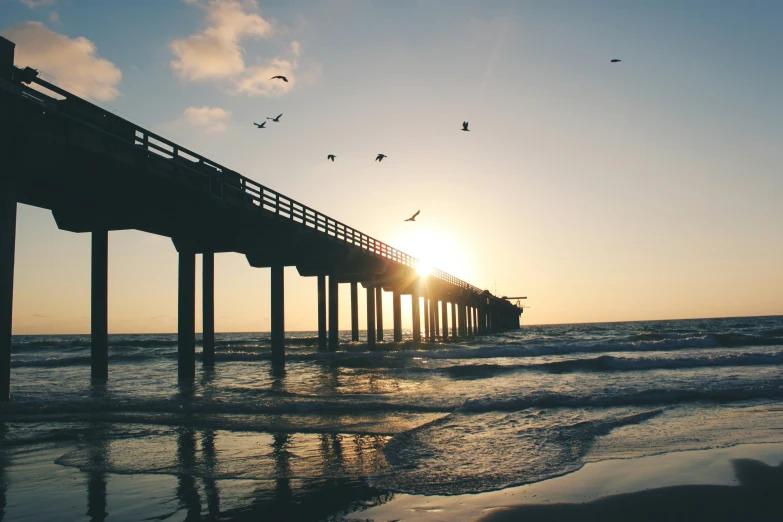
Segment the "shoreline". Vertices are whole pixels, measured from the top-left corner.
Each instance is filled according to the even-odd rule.
[[[777,500],[783,481],[783,443],[742,443],[728,447],[667,453],[630,459],[610,459],[587,463],[577,471],[535,483],[490,492],[451,496],[397,495],[388,503],[362,511],[345,514],[344,521],[426,521],[430,522],[465,521],[498,522],[516,521],[599,520],[606,522],[625,520],[665,520],[667,516],[677,516],[671,520],[779,520],[783,502]]]

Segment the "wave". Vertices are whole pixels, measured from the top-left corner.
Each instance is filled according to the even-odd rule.
[[[52,357],[40,359],[22,359],[16,358],[11,361],[11,368],[42,367],[50,368],[59,367],[82,366],[91,365],[91,359],[89,355],[84,356],[62,357]],[[139,362],[151,360],[148,355],[140,354],[111,354],[109,357],[109,364],[118,363]]]
[[[545,392],[538,392],[519,397],[493,397],[467,400],[459,410],[469,412],[520,411],[535,408],[590,408],[650,406],[654,405],[661,406],[700,402],[715,403],[727,403],[763,399],[783,399],[783,381],[754,387],[745,386],[719,389],[654,389],[618,395],[598,395],[586,396]]]

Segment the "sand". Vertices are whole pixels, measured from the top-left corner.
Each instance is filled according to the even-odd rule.
[[[716,449],[665,454],[635,459],[605,461],[587,464],[576,472],[538,483],[487,493],[446,497],[434,496],[396,495],[392,501],[380,506],[348,515],[346,520],[401,521],[471,521],[494,522],[517,521],[636,521],[783,521],[783,444],[755,444]]]

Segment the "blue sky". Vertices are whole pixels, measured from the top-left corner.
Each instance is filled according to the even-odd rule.
[[[21,38],[17,53],[67,87],[90,91],[100,103],[173,140],[482,288],[530,296],[525,323],[600,321],[783,313],[782,169],[783,105],[780,101],[783,3],[767,2],[664,1],[406,2],[109,1],[0,1],[0,35]],[[19,206],[14,333],[89,331],[89,237],[58,231],[49,212]],[[169,241],[135,232],[116,232],[110,238],[110,332],[176,330],[176,255]],[[217,260],[217,329],[224,331],[268,329],[268,271],[251,269],[241,256],[223,255]],[[315,281],[286,271],[288,329],[312,329],[315,324]],[[269,68],[284,70],[292,81],[286,87],[266,81]],[[251,123],[283,112],[281,120],[258,132]],[[423,212],[415,225],[401,221],[419,208]],[[90,41],[93,52],[73,43],[79,37]],[[462,120],[470,121],[471,133],[459,132]],[[389,156],[382,164],[372,161],[379,152]],[[349,327],[346,307],[340,327]]]

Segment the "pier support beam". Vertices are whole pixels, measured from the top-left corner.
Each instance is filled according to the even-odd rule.
[[[382,286],[378,285],[375,290],[376,304],[375,308],[376,316],[376,322],[377,326],[376,335],[377,341],[379,342],[383,341],[383,302],[382,298],[383,290]]]
[[[451,304],[452,333],[452,339],[457,340],[458,336],[457,311],[456,304],[457,303],[453,302]]]
[[[421,328],[420,321],[421,317],[420,310],[420,301],[418,293],[416,290],[414,290],[411,297],[412,303],[411,310],[412,308],[412,325],[413,343],[418,346],[421,342]]]
[[[430,310],[429,299],[426,295],[423,300],[424,314],[424,321],[425,341],[428,341],[430,338]]]
[[[437,299],[433,299],[432,304],[432,329],[431,333],[432,337],[432,341],[434,342],[440,337],[439,316],[439,310],[438,306],[439,302]]]
[[[393,320],[394,342],[399,343],[402,341],[401,314],[401,296],[398,290],[394,289],[392,294],[393,300]]]
[[[195,376],[195,253],[191,251],[179,251],[178,312],[178,377],[180,381],[192,381]]]
[[[108,303],[108,230],[96,230],[91,232],[91,346],[91,378],[95,381],[105,381],[108,377],[108,315],[107,311]]]
[[[327,319],[326,296],[326,275],[317,275],[317,304],[318,326],[318,345],[320,351],[326,351],[327,347]]]
[[[281,264],[274,264],[271,268],[271,337],[272,365],[275,367],[283,367],[285,362],[285,344],[284,340],[285,336],[284,325],[284,266]]]
[[[443,342],[447,342],[449,337],[448,332],[448,304],[444,299],[441,303],[442,332],[442,338]]]
[[[374,287],[367,285],[366,290],[367,316],[366,320],[367,322],[367,341],[368,349],[374,349],[376,346],[376,334],[375,330],[376,324],[376,292]]]
[[[352,336],[351,338],[352,342],[359,342],[359,328],[358,305],[358,285],[357,281],[350,281],[351,305],[351,314]]]
[[[329,325],[328,330],[328,347],[329,351],[333,352],[337,350],[339,346],[338,317],[338,281],[336,275],[330,275],[328,283],[329,291],[329,314],[328,321]]]
[[[215,339],[214,316],[214,252],[204,252],[202,255],[202,343],[203,347],[202,356],[202,363],[204,367],[213,367],[215,364]]]
[[[7,402],[10,398],[10,370],[12,337],[13,293],[16,225],[17,208],[16,193],[10,189],[8,179],[1,179],[5,176],[10,176],[10,171],[0,173],[0,401]],[[0,168],[5,168],[6,164],[0,164]]]

